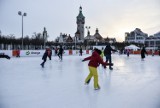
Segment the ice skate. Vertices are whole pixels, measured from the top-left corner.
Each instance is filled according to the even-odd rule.
[[[101,88],[99,87],[98,87],[93,90],[99,90]]]

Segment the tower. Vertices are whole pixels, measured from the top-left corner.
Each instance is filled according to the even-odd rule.
[[[77,36],[77,40],[82,42],[84,39],[84,30],[85,18],[82,13],[82,8],[80,5],[79,11],[79,15],[77,17],[77,22],[76,20],[77,26],[77,30],[79,33],[80,34],[78,38]]]

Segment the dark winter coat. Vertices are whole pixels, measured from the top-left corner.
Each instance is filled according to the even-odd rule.
[[[106,56],[107,55],[111,55],[111,51],[117,51],[113,49],[112,49],[110,45],[107,45],[104,50],[104,55]]]
[[[79,53],[82,53],[82,49],[81,47]]]
[[[145,54],[148,54],[145,49],[144,47],[141,51],[141,57],[142,59],[145,58]]]
[[[63,48],[61,46],[59,49],[59,54],[63,54]]]
[[[42,57],[42,60],[46,60],[48,55],[48,52],[46,50]]]

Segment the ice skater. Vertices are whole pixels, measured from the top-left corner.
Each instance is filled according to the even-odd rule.
[[[145,47],[143,47],[141,51],[141,56],[142,62],[144,60],[145,56],[146,53],[148,56],[147,50],[146,52]]]
[[[61,45],[60,46],[58,54],[59,59],[62,61],[63,57],[63,55],[64,51]]]
[[[109,43],[108,43],[105,48],[104,51],[104,55],[106,58],[106,62],[110,61],[108,62],[111,63],[112,63],[111,51],[117,51],[113,49],[112,49]],[[110,64],[109,69],[112,70],[114,69],[112,68]]]
[[[128,48],[126,52],[127,53],[127,57],[129,57],[130,53],[130,50]]]
[[[47,49],[46,49],[42,57],[43,62],[40,64],[44,69],[44,65],[47,59],[48,53]]]
[[[16,57],[20,57],[20,48],[18,46],[18,49],[16,51]]]
[[[80,52],[80,56],[82,56],[83,50],[82,52],[82,47],[80,47],[79,54]]]
[[[4,54],[0,54],[0,58],[3,58],[10,59],[10,56]]]
[[[55,56],[56,56],[58,52],[58,48],[56,47],[54,48],[55,52]]]
[[[85,61],[90,60],[88,64],[88,67],[90,72],[86,79],[85,80],[85,84],[89,84],[90,81],[93,76],[94,78],[94,89],[96,90],[100,89],[100,87],[98,83],[98,79],[97,66],[98,68],[99,64],[102,64],[105,68],[107,64],[108,65],[114,65],[109,63],[104,62],[100,56],[101,52],[102,51],[98,49],[94,49],[94,50],[91,56],[88,57],[83,59],[82,61]]]
[[[52,49],[49,48],[47,49],[48,53],[49,60],[51,60],[52,54]]]
[[[104,54],[104,50],[102,46],[101,54],[100,55],[103,61]]]

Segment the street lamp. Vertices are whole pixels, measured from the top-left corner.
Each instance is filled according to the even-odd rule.
[[[23,16],[27,16],[27,13],[23,13],[20,11],[19,10],[18,15],[22,16],[22,47],[21,45],[22,49],[23,51]]]
[[[91,27],[90,26],[86,26],[87,32],[88,30],[88,36],[90,34],[89,30]]]
[[[90,34],[89,30],[91,27],[90,26],[86,26],[87,32],[88,32],[87,37],[88,35],[89,39],[87,39],[87,45],[88,47],[88,42],[90,39]]]

